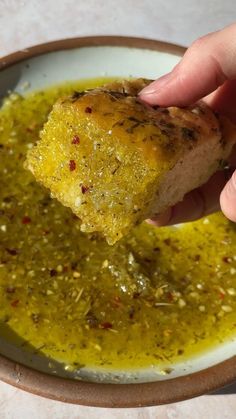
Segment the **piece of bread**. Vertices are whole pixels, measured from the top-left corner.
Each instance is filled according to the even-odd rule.
[[[141,79],[131,81],[115,82],[100,88],[83,92],[76,92],[70,97],[57,100],[41,133],[41,139],[28,153],[26,166],[43,185],[50,189],[52,196],[56,198],[64,205],[69,207],[81,220],[81,230],[85,232],[100,232],[107,240],[112,245],[133,227],[145,219],[150,218],[183,199],[186,193],[206,182],[229,155],[236,138],[230,122],[225,119],[220,119],[203,103],[184,109],[173,107],[168,108],[150,107],[138,100],[138,92],[151,81]],[[222,134],[222,120],[227,134]]]

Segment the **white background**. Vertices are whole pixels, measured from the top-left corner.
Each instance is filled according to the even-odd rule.
[[[234,0],[121,0],[21,0],[0,0],[0,55],[38,43],[61,38],[85,35],[106,34],[119,34],[154,38],[184,45],[188,45],[197,37],[203,34],[217,29],[236,20],[236,5]]]
[[[63,38],[87,35],[126,35],[151,38],[167,41],[187,46],[196,38],[211,31],[216,30],[236,20],[236,5],[235,0],[164,0],[63,0],[0,0],[0,57],[16,50],[47,41]],[[151,408],[133,409],[98,409],[69,405],[45,399],[25,393],[0,382],[0,419],[85,419],[124,419],[226,419],[233,419],[236,415],[236,395],[225,395],[205,396],[193,400],[171,405]]]

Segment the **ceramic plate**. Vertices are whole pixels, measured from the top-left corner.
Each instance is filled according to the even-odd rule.
[[[163,376],[158,369],[145,370],[129,373],[125,371],[92,371],[87,369],[81,370],[78,378],[75,373],[66,372],[60,363],[55,363],[53,370],[48,368],[48,360],[35,355],[33,356],[10,344],[0,336],[0,378],[6,382],[26,390],[43,396],[68,402],[97,406],[111,406],[115,407],[155,405],[181,400],[208,392],[233,381],[236,377],[236,341],[226,342],[214,350],[209,351],[203,355],[193,358],[184,363],[175,365],[173,371],[167,376]],[[118,37],[93,37],[67,40],[41,45],[15,53],[0,60],[0,97],[4,97],[9,90],[23,93],[33,90],[47,87],[53,84],[87,78],[108,77],[140,77],[155,78],[164,74],[172,69],[179,61],[184,49],[177,46],[150,40]]]

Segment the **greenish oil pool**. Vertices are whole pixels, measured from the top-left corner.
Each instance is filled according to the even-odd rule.
[[[78,90],[103,84],[104,80],[94,80],[81,83],[68,84],[23,96],[13,94],[6,98],[0,111],[0,169],[1,177],[0,200],[0,334],[4,334],[6,326],[25,342],[46,356],[71,366],[103,367],[128,369],[160,365],[184,360],[236,335],[236,226],[218,214],[184,225],[180,228],[155,228],[145,223],[134,229],[130,235],[112,247],[94,235],[87,235],[79,232],[79,222],[70,210],[51,198],[48,191],[36,183],[32,175],[24,169],[23,165],[27,151],[38,138],[39,133],[55,100],[60,96]]]

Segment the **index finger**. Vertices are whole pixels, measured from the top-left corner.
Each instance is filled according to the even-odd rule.
[[[184,56],[180,62],[171,73],[155,81],[145,88],[140,93],[140,98],[151,105],[168,106],[187,106],[197,101],[215,90],[227,80],[232,80],[236,78],[236,45],[235,41],[236,35],[236,23],[220,31],[205,36],[195,41],[186,52]]]

